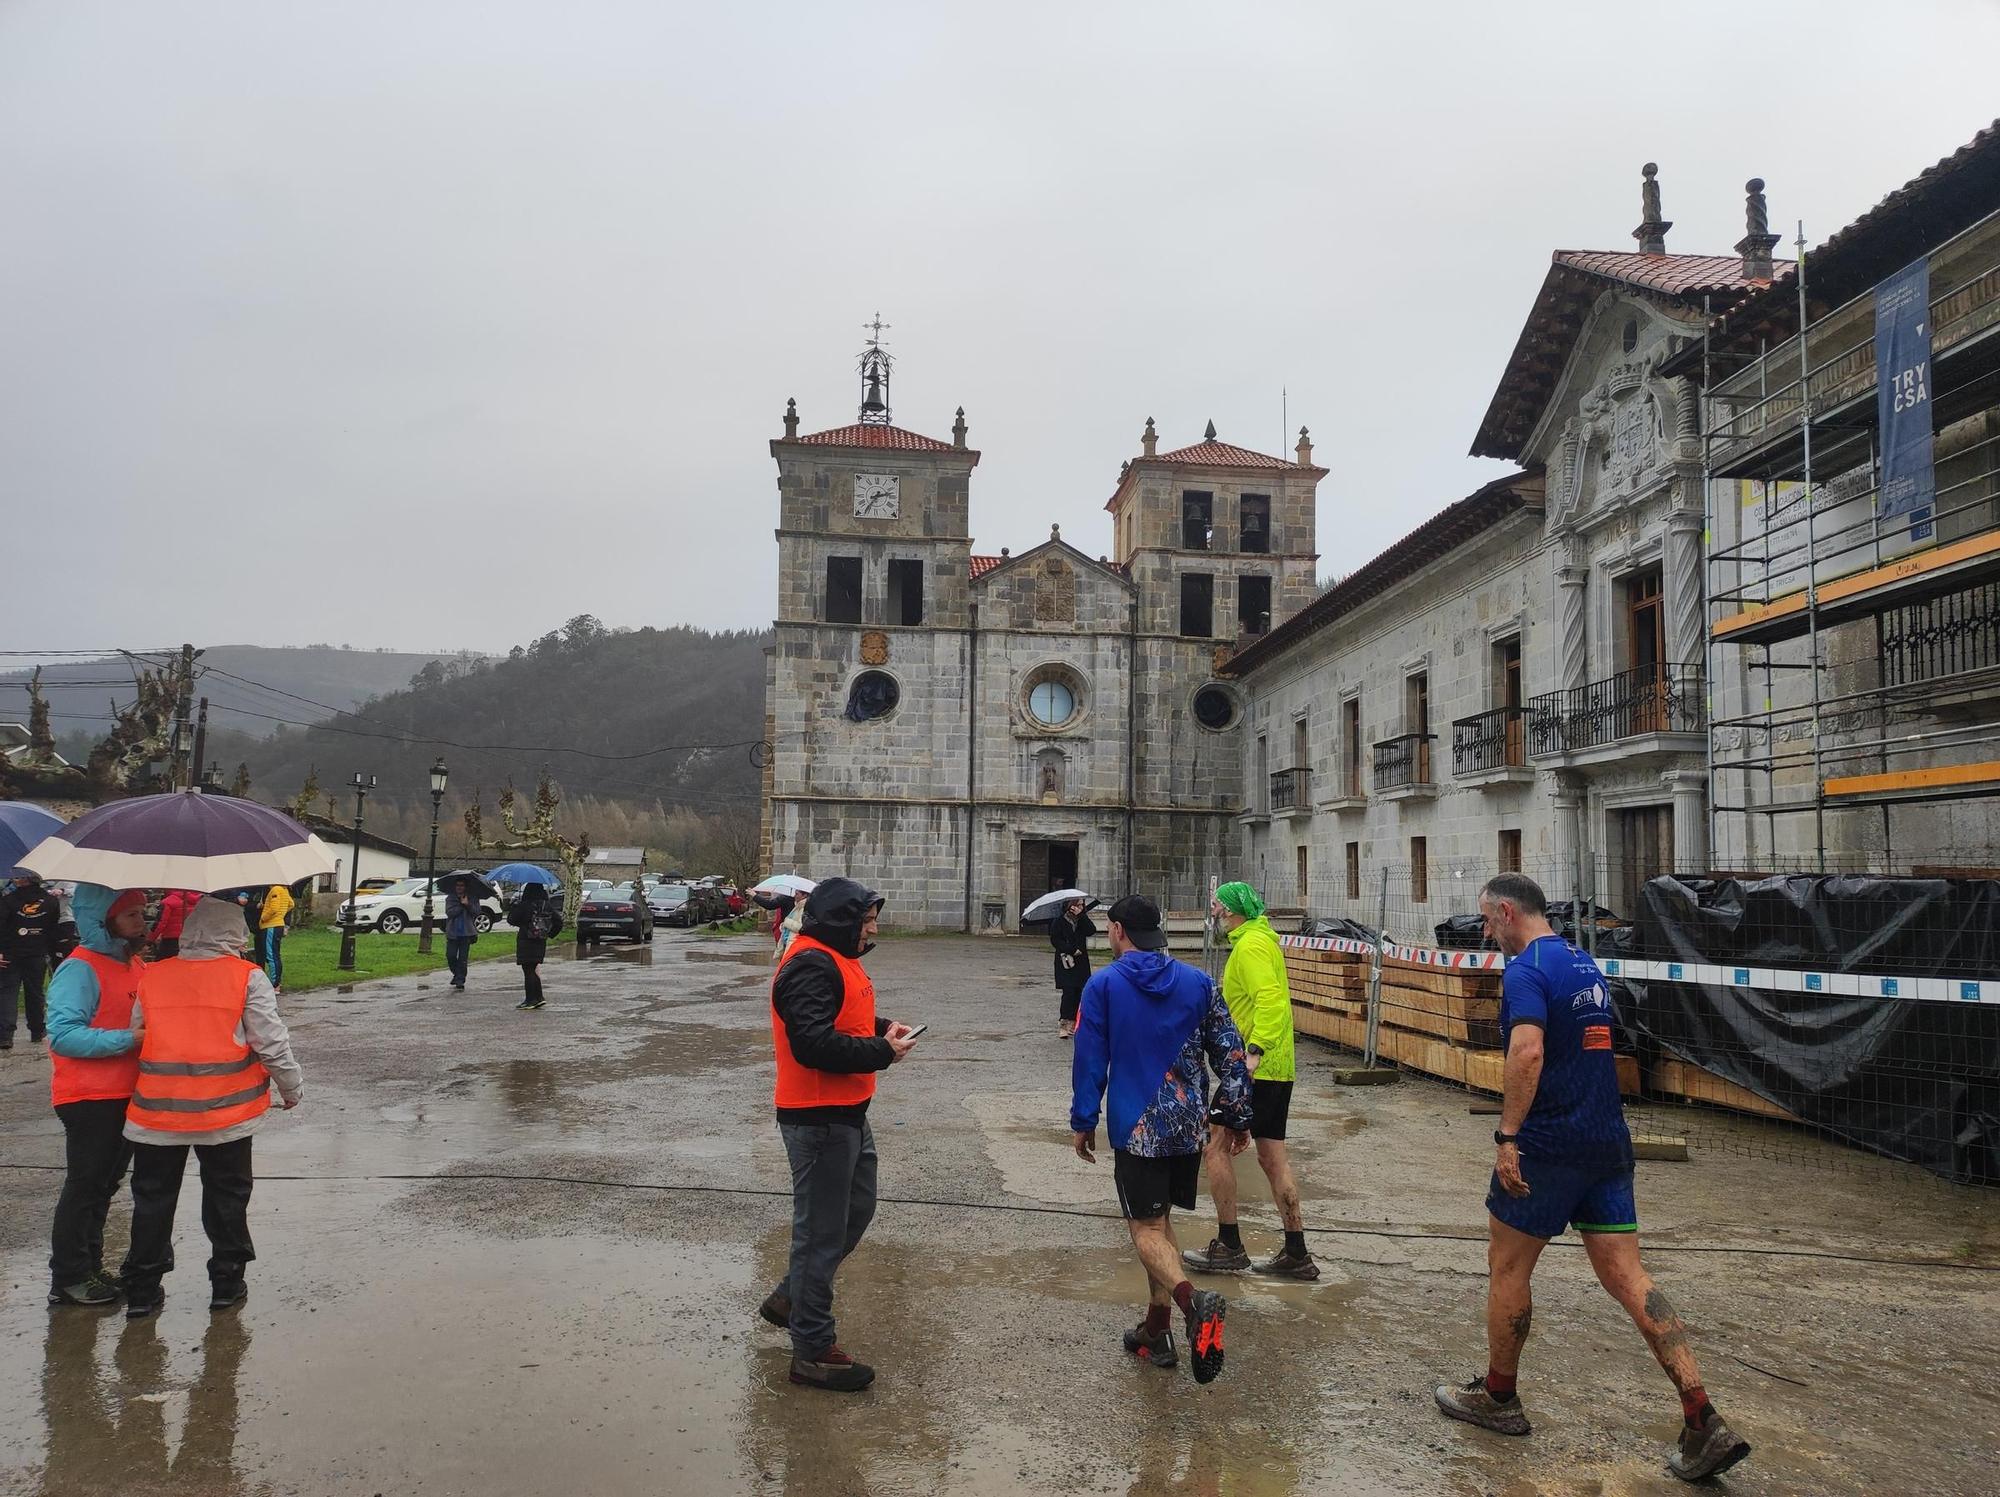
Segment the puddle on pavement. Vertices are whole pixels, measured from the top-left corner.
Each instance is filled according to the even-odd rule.
[[[717,951],[690,949],[683,953],[684,960],[691,963],[726,962],[769,969],[771,965],[770,949],[761,947]]]

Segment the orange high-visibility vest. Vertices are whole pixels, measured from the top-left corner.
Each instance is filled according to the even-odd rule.
[[[52,1104],[57,1106],[79,1101],[124,1099],[133,1093],[140,1064],[137,1050],[118,1055],[92,1058],[76,1058],[50,1052],[53,1065],[51,1084]],[[131,1012],[145,964],[136,958],[124,961],[79,946],[66,960],[83,962],[94,972],[100,997],[89,1027],[112,1030],[129,1029]]]
[[[261,1115],[270,1105],[268,1072],[247,1045],[235,1037],[244,1018],[249,980],[259,967],[235,956],[195,961],[177,957],[148,967],[138,992],[146,1023],[136,1085],[128,1106],[127,1121],[145,1128],[173,1132],[205,1132],[229,1127]]]
[[[847,1073],[827,1072],[804,1066],[794,1058],[785,1026],[772,997],[772,1021],[777,1063],[775,1105],[782,1109],[859,1105],[868,1101],[876,1092],[876,1072]],[[801,934],[792,939],[776,972],[805,951],[824,951],[836,964],[843,986],[843,1002],[833,1025],[839,1033],[868,1038],[877,1036],[873,983],[859,961],[838,952],[817,939]],[[773,993],[778,976],[774,972]]]

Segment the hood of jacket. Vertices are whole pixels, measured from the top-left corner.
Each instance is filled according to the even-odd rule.
[[[857,959],[873,946],[863,943],[861,931],[867,913],[885,903],[882,897],[858,881],[846,878],[834,878],[820,882],[806,900],[801,930],[803,934],[819,941],[842,955]]]
[[[110,908],[123,891],[92,883],[78,883],[71,898],[71,910],[77,929],[80,944],[93,952],[121,961],[130,960],[134,946],[110,936],[106,923]]]
[[[1115,965],[1131,986],[1147,998],[1157,1001],[1164,1001],[1173,995],[1179,978],[1177,970],[1179,964],[1164,951],[1132,950],[1119,957]]]
[[[248,934],[240,907],[232,901],[204,895],[187,914],[180,940],[179,957],[185,960],[208,960],[226,956],[240,956],[248,941]]]

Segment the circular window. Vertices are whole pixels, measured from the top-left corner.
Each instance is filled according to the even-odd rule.
[[[1237,704],[1233,694],[1223,687],[1210,684],[1198,690],[1193,699],[1192,710],[1198,725],[1214,731],[1226,729],[1235,722],[1237,714]]]
[[[1064,682],[1052,679],[1042,681],[1031,690],[1029,698],[1029,712],[1038,723],[1046,727],[1059,727],[1074,716],[1076,705],[1074,694]]]
[[[894,677],[883,671],[869,670],[858,675],[851,684],[844,715],[854,722],[864,722],[883,717],[894,711],[900,701],[900,687]]]

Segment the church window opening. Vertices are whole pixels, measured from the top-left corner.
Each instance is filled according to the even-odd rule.
[[[863,671],[851,684],[844,714],[849,720],[859,723],[882,718],[893,712],[900,702],[900,688],[894,677],[883,671]]]
[[[1190,550],[1209,550],[1213,529],[1213,495],[1206,492],[1188,491],[1183,493],[1182,548]]]
[[[1630,353],[1635,350],[1638,339],[1639,328],[1636,318],[1627,320],[1622,331],[1621,344],[1623,352]]]
[[[1241,633],[1257,636],[1267,633],[1271,626],[1271,579],[1266,576],[1247,575],[1238,579],[1238,626]]]
[[[906,626],[920,625],[924,622],[923,561],[911,559],[891,559],[888,564],[888,622]]]
[[[1045,727],[1059,727],[1068,722],[1076,713],[1076,698],[1068,685],[1060,680],[1046,679],[1033,686],[1029,695],[1029,710],[1036,722]]]
[[[1345,843],[1346,897],[1350,900],[1361,899],[1361,845],[1357,840]]]
[[[1180,635],[1184,637],[1209,638],[1213,636],[1213,575],[1189,572],[1180,578]]]
[[[1299,845],[1296,849],[1296,893],[1299,899],[1303,900],[1309,896],[1310,883],[1309,878],[1309,851],[1307,845]]]
[[[1246,494],[1240,500],[1240,518],[1239,549],[1242,553],[1268,554],[1271,549],[1270,520],[1270,501],[1269,496]]]
[[[1410,852],[1409,886],[1411,902],[1420,904],[1428,902],[1428,858],[1426,837],[1412,837],[1409,844]]]
[[[1201,727],[1214,731],[1224,730],[1233,725],[1237,717],[1237,701],[1227,689],[1219,685],[1211,684],[1198,689],[1193,700],[1193,713],[1197,722]]]
[[[836,556],[827,558],[824,603],[825,622],[857,624],[862,621],[862,559],[857,556]]]

